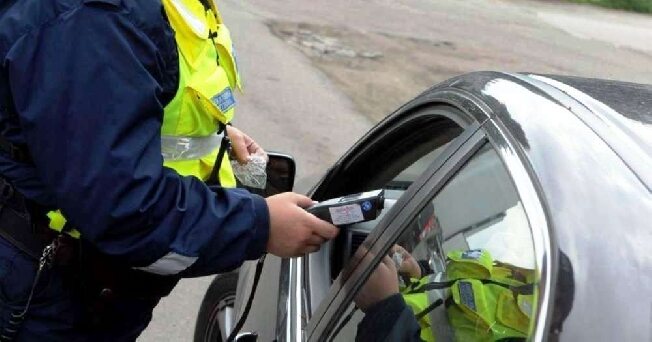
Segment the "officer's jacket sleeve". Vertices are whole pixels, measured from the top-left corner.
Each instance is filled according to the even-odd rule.
[[[360,341],[408,342],[413,341],[422,341],[420,337],[420,327],[415,317],[413,312],[407,305],[400,294],[396,294],[371,306],[367,311],[363,320],[359,323],[355,340]]]
[[[159,1],[130,2],[130,8],[123,7],[119,1],[90,1],[27,33],[13,45],[5,61],[15,107],[39,176],[70,223],[82,232],[82,236],[101,251],[131,265],[158,274],[182,274],[186,276],[197,276],[233,269],[245,260],[259,257],[265,248],[269,227],[269,213],[264,199],[242,190],[210,190],[197,178],[179,176],[174,170],[163,167],[161,152],[160,131],[164,106],[176,92],[178,77],[178,62],[173,34],[162,14]]]

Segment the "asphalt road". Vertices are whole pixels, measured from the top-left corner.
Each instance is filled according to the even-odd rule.
[[[244,1],[226,0],[220,2],[220,7],[234,37],[245,84],[245,93],[239,97],[236,123],[267,149],[288,153],[294,156],[298,164],[297,191],[305,192],[332,163],[377,120],[427,87],[455,74],[484,69],[557,73],[652,83],[652,17],[553,2],[484,0],[311,0],[252,0]],[[212,278],[183,280],[170,296],[164,299],[156,310],[151,324],[139,341],[187,341],[192,339],[195,318],[203,295]],[[383,57],[373,61],[360,61],[316,55],[304,46],[295,47],[269,29],[279,23],[301,23],[322,34],[329,33],[355,49],[359,44],[383,52]],[[278,271],[278,260],[269,260],[262,279],[263,289],[259,292],[254,310],[262,310],[273,321]]]

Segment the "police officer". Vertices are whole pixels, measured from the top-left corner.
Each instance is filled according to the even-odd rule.
[[[250,137],[230,125],[235,105],[234,91],[241,87],[230,35],[213,0],[17,0],[0,4],[0,328],[1,340],[134,340],[150,322],[152,310],[161,297],[170,292],[180,277],[203,276],[236,268],[245,260],[258,258],[266,251],[285,258],[317,250],[324,241],[337,235],[337,229],[302,210],[313,203],[309,198],[289,192],[265,199],[243,190],[227,189],[235,185],[227,151],[230,138],[236,158],[245,163],[250,155],[265,153]]]

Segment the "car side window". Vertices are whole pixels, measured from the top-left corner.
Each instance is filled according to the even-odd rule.
[[[496,151],[486,142],[415,216],[371,274],[330,334],[331,340],[339,341],[364,340],[383,340],[389,336],[429,341],[478,341],[508,339],[528,339],[531,330],[537,295],[538,270],[535,261],[533,240],[527,217],[509,174]]]
[[[398,200],[412,183],[427,170],[436,158],[465,130],[449,117],[463,115],[460,111],[452,107],[444,106],[435,106],[422,109],[405,118],[402,122],[396,123],[392,128],[381,140],[370,144],[373,149],[359,158],[357,162],[348,172],[342,188],[346,188],[335,196],[379,189],[384,189],[385,205],[385,213]],[[346,264],[357,248],[377,225],[381,218],[372,221],[347,227],[333,243],[332,253],[330,257],[331,275],[330,279],[336,278],[340,271]]]
[[[454,107],[443,105],[433,105],[417,109],[405,115],[398,116],[384,126],[384,131],[359,143],[358,150],[351,159],[346,162],[342,169],[336,172],[338,180],[331,180],[315,194],[318,200],[322,200],[360,192],[383,188],[401,191],[406,190],[409,185],[419,177],[445,148],[452,141],[462,133],[467,123],[453,118],[467,117],[464,113]]]
[[[463,133],[473,122],[469,115],[452,106],[436,104],[422,106],[393,116],[382,128],[357,144],[349,156],[328,175],[313,195],[314,200],[323,200],[373,190],[384,189],[385,203],[384,213],[389,212],[391,207],[406,191],[450,146],[466,139]],[[306,258],[306,275],[303,285],[306,295],[303,305],[306,317],[312,322],[312,316],[325,309],[325,300],[334,289],[333,282],[349,263],[353,254],[382,220],[382,216],[375,220],[345,227],[337,237],[318,252],[310,255]]]

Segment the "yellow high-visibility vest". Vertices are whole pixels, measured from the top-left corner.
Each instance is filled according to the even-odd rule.
[[[191,175],[206,181],[213,169],[221,140],[217,133],[233,119],[235,103],[234,91],[242,89],[229,30],[224,24],[214,1],[210,0],[210,8],[206,9],[199,0],[161,0],[174,33],[179,53],[179,85],[176,95],[165,108],[162,129],[162,150],[165,161],[164,165],[172,168],[182,175]],[[226,153],[219,169],[219,183],[226,188],[236,186],[235,178]]]
[[[401,290],[405,302],[419,318],[418,322],[421,328],[420,336],[423,341],[436,341],[438,336],[454,337],[454,341],[494,341],[509,338],[528,338],[531,326],[531,319],[536,301],[536,276],[534,270],[523,268],[493,260],[489,252],[485,250],[456,250],[448,253],[447,257],[446,282],[437,279],[437,274],[426,275],[419,279],[412,279],[411,284]],[[441,318],[442,311],[435,311],[432,305],[445,307],[445,323]],[[445,284],[428,291],[428,284]],[[517,289],[532,289],[531,294]]]
[[[165,108],[161,132],[161,143],[165,166],[175,169],[180,174],[186,176],[194,176],[206,181],[213,170],[222,140],[224,127],[233,119],[235,102],[234,91],[242,88],[229,29],[224,25],[214,0],[209,0],[211,6],[207,10],[199,0],[161,0],[175,37],[179,58],[179,85],[175,96]],[[218,173],[218,181],[222,187],[236,187],[236,182],[227,153],[224,153]],[[65,229],[66,219],[59,210],[49,212],[50,228],[60,232]],[[66,233],[79,239],[79,232],[74,229]]]

